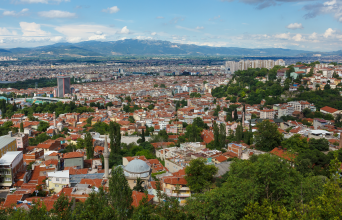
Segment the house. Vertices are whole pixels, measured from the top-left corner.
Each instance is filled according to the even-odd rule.
[[[327,106],[326,106],[320,109],[320,111],[321,113],[326,114],[331,114],[335,117],[342,112],[337,109]]]
[[[272,109],[263,109],[265,110],[261,110],[260,113],[260,118],[263,119],[274,119],[275,111]]]
[[[164,192],[167,196],[177,198],[179,201],[182,206],[186,203],[186,199],[190,197],[191,196],[191,192],[189,187],[187,186],[187,182],[184,177],[185,175],[185,170],[183,169],[176,172],[172,174],[174,175],[170,176],[167,176],[163,177],[161,181],[162,185],[162,188]]]
[[[0,172],[1,176],[0,177],[0,186],[3,187],[8,187],[8,188],[12,187],[15,182],[15,178],[18,172],[24,172],[25,170],[25,166],[23,160],[23,152],[19,151],[8,151],[7,153],[3,155],[0,159]]]
[[[145,193],[136,191],[132,191],[132,196],[133,200],[132,205],[134,207],[138,207],[141,200],[146,196]],[[153,204],[153,202],[154,196],[148,194],[147,197],[147,203],[152,204]]]
[[[84,154],[79,152],[69,152],[64,154],[63,157],[64,162],[62,162],[62,167],[76,167],[82,169],[84,168]]]
[[[218,164],[226,161],[228,158],[222,155],[220,155],[218,156],[213,158],[212,161],[216,164]]]
[[[42,143],[38,144],[36,148],[40,148],[44,149],[44,152],[52,151],[56,151],[60,150],[61,146],[61,142],[57,140],[52,140],[50,139]]]
[[[17,151],[16,138],[11,137],[7,136],[3,136],[1,137],[0,138],[0,157],[1,157],[8,151]]]
[[[53,191],[57,193],[61,191],[64,187],[69,186],[70,186],[70,181],[69,170],[62,170],[64,171],[59,171],[51,172],[47,173],[48,177],[46,184],[49,190]]]

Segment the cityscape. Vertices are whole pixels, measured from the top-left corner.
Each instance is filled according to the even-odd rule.
[[[101,1],[97,4],[75,0],[5,0],[0,10],[0,128],[0,219],[254,219],[342,219],[341,209],[342,183],[342,33],[340,29],[342,4],[338,0],[290,1],[214,1],[200,0],[196,6],[184,2],[160,3],[153,2],[139,3]],[[231,16],[241,12],[248,13],[242,20],[231,22]],[[177,4],[192,7],[199,13],[188,12],[178,8]],[[228,8],[234,9],[232,15],[222,14]],[[298,14],[288,19],[289,10]]]

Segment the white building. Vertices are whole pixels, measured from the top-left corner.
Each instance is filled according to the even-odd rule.
[[[70,186],[70,179],[69,170],[64,170],[62,171],[48,172],[48,178],[46,182],[46,184],[50,191],[51,190],[52,190],[57,193],[61,191],[63,187]]]

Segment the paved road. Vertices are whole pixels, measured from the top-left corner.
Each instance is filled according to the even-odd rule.
[[[9,189],[0,189],[0,198],[6,198],[7,194],[9,193]]]

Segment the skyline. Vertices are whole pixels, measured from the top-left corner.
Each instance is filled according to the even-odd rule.
[[[3,0],[0,9],[0,48],[33,47],[63,42],[75,43],[88,40],[111,41],[126,39],[150,39],[170,41],[176,43],[212,46],[253,48],[282,48],[315,51],[336,51],[342,49],[342,34],[341,30],[342,16],[342,1],[334,0],[298,0],[217,0],[213,1],[205,0],[197,1],[196,3],[180,1],[162,2],[150,0],[142,2],[128,1],[119,2],[105,1],[95,2],[88,0],[83,1],[75,0]]]

